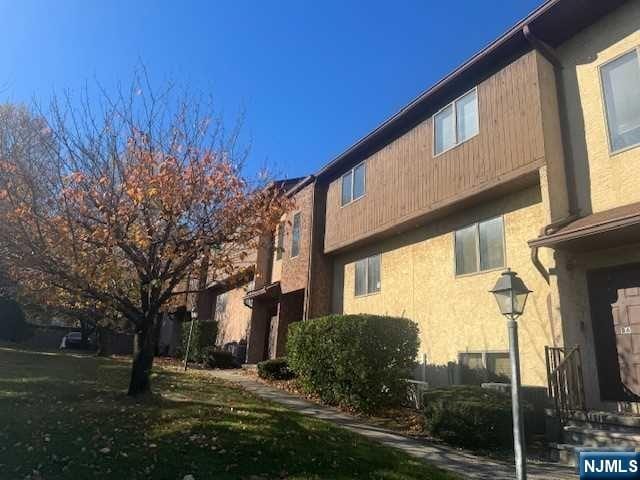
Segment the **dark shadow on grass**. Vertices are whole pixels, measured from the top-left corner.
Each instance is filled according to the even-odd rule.
[[[448,478],[421,462],[318,419],[301,415],[230,384],[202,375],[190,375],[171,370],[157,370],[152,380],[155,395],[147,398],[131,398],[124,395],[129,371],[128,363],[96,358],[89,362],[65,355],[54,356],[2,350],[0,354],[0,422],[2,426],[0,444],[11,445],[12,451],[0,449],[0,462],[21,473],[16,478],[24,478],[26,472],[42,464],[43,478],[71,480],[88,478],[173,480],[191,474],[198,479],[245,479],[255,475],[267,479],[296,476],[302,478],[420,480]],[[75,468],[64,470],[64,466],[72,464]]]

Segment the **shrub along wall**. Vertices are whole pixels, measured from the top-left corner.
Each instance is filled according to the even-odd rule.
[[[288,380],[294,378],[295,376],[294,372],[290,369],[286,358],[277,358],[259,362],[257,365],[258,374],[260,378],[271,380]]]
[[[494,448],[509,447],[513,445],[511,400],[510,395],[496,390],[486,389],[476,386],[453,386],[428,390],[423,395],[426,425],[430,433],[452,444],[464,447],[485,449]],[[523,410],[526,417],[531,415],[531,407],[525,403]],[[525,427],[525,433],[530,431]]]
[[[370,412],[382,407],[399,403],[406,395],[406,379],[414,365],[419,345],[418,328],[415,322],[404,318],[368,315],[333,315],[295,323],[290,326],[287,348],[289,365],[298,377],[303,388],[312,393],[319,395],[322,400],[330,404],[339,404],[359,411]]]

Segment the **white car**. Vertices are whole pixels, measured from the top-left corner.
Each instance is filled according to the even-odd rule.
[[[59,348],[62,350],[65,349],[96,349],[95,341],[91,337],[87,338],[86,346],[83,346],[82,341],[82,332],[70,332],[62,338],[61,343]]]

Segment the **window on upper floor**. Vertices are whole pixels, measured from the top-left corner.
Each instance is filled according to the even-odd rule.
[[[468,140],[479,133],[478,107],[477,98],[477,89],[475,88],[443,108],[434,117],[433,123],[434,127],[434,153],[437,155],[458,145]]]
[[[612,152],[623,150],[640,144],[640,70],[639,49],[635,49],[603,65],[600,69],[603,89],[610,148]]]
[[[379,254],[356,261],[355,266],[355,279],[354,283],[355,287],[355,295],[358,296],[366,295],[379,292],[381,288],[380,267],[381,255]]]
[[[285,226],[283,222],[278,224],[277,230],[276,251],[276,260],[281,260],[283,255],[284,249],[284,228]]]
[[[455,265],[456,275],[461,275],[499,268],[504,266],[504,229],[502,216],[480,222],[455,231]]]
[[[300,252],[300,242],[301,220],[301,212],[296,212],[293,217],[292,233],[291,254],[291,258],[297,257]]]
[[[363,162],[358,165],[343,175],[341,183],[341,205],[343,206],[365,195],[366,187],[366,164]]]

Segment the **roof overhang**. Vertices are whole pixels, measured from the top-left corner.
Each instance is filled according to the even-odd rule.
[[[292,197],[305,187],[311,183],[315,180],[315,176],[313,175],[307,175],[309,176],[303,178],[302,180],[292,187],[286,192],[287,197]]]
[[[640,202],[623,206],[579,218],[556,230],[528,242],[530,247],[548,247],[561,250],[582,251],[589,251],[616,247],[640,242]]]
[[[253,290],[247,293],[243,299],[244,304],[249,308],[253,308],[254,301],[276,300],[280,297],[281,293],[281,286],[279,281],[277,281],[264,286],[258,289]]]
[[[324,254],[336,254],[362,247],[401,234],[419,227],[429,222],[433,222],[447,216],[453,215],[463,211],[471,209],[481,204],[498,199],[510,194],[540,184],[539,172],[542,162],[536,161],[516,171],[468,190],[444,200],[430,205],[427,209],[409,216],[403,217],[401,221],[390,226],[384,225],[377,229],[365,232],[354,238],[350,238],[341,243],[330,245],[325,244]]]
[[[255,265],[250,265],[243,268],[237,272],[221,280],[218,280],[208,285],[207,284],[207,289],[215,293],[222,293],[246,284],[252,280],[253,280],[255,273]]]
[[[352,165],[371,155],[427,118],[449,101],[490,76],[532,49],[532,45],[525,35],[525,28],[538,39],[552,47],[556,47],[628,0],[548,0],[494,41],[478,52],[448,75],[420,94],[413,100],[365,136],[320,169],[315,175],[325,180],[333,178]]]

